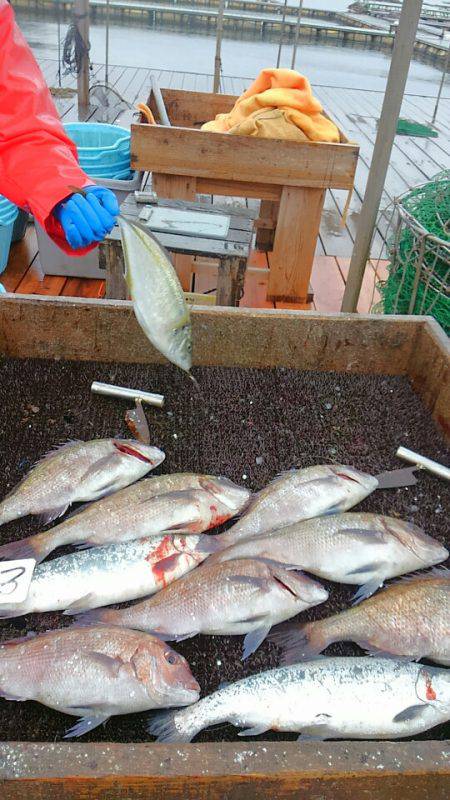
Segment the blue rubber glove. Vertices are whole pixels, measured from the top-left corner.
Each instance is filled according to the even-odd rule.
[[[3,284],[0,283],[0,294],[6,293],[6,291],[3,285]]]
[[[74,249],[80,249],[102,240],[113,228],[119,213],[119,206],[115,195],[111,190],[98,186],[90,186],[83,189],[87,196],[78,193],[74,193],[57,204],[52,213],[59,221],[62,227],[68,243]]]

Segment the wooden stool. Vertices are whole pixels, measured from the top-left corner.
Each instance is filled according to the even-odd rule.
[[[245,214],[245,209],[236,210],[232,208],[209,205],[202,203],[158,199],[151,204],[163,208],[200,212],[206,215],[217,214],[230,216],[230,224],[226,238],[209,238],[193,234],[151,231],[164,247],[171,252],[218,260],[218,273],[216,297],[216,305],[237,306],[243,293],[244,280],[253,234],[253,220],[250,214]],[[106,298],[115,299],[126,299],[128,294],[124,274],[124,263],[122,245],[118,226],[117,225],[99,246],[99,266],[106,271]],[[134,194],[129,194],[121,207],[121,213],[128,218],[138,220],[143,205],[137,203]],[[150,194],[149,202],[153,201]]]

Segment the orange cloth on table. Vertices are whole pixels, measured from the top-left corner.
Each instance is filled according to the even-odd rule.
[[[265,138],[294,139],[330,142],[340,142],[338,127],[322,113],[323,109],[319,101],[313,96],[309,80],[294,70],[284,69],[264,69],[249,88],[240,96],[230,113],[217,115],[215,119],[202,125],[202,130],[228,133],[238,135],[249,135]],[[287,130],[293,125],[301,135],[288,135]],[[267,114],[261,113],[278,110],[278,114]]]

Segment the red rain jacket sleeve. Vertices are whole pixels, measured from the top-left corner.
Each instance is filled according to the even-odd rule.
[[[76,147],[66,135],[39,67],[24,37],[15,22],[13,12],[7,0],[0,0],[0,193],[19,206],[30,211],[56,243],[65,251],[72,254],[82,255],[92,249],[95,245],[75,251],[71,249],[65,238],[61,225],[52,215],[52,210],[57,203],[72,193],[71,186],[83,188],[94,183],[78,166]]]

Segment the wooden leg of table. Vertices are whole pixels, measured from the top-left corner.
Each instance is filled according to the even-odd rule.
[[[157,173],[153,173],[152,178],[152,188],[159,197],[168,199],[185,200],[190,200],[195,201],[196,197],[196,178],[174,175],[169,175]],[[184,291],[191,291],[192,287],[193,259],[190,255],[174,254],[173,259],[174,265]]]
[[[257,233],[256,234],[256,249],[265,252],[273,250],[274,237],[277,221],[279,209],[279,201],[262,200],[260,206],[259,220],[256,220]],[[264,227],[258,227],[258,221],[264,222]]]
[[[246,259],[237,257],[222,258],[219,264],[216,295],[216,305],[223,306],[238,306],[239,302],[242,297],[246,267]]]
[[[309,284],[315,252],[324,200],[325,190],[308,188],[283,187],[275,236],[273,253],[270,258],[270,269],[267,298],[271,300],[298,303],[305,303],[307,300]]]
[[[106,240],[99,245],[99,265],[101,269],[105,269],[105,279],[106,283],[105,292],[105,297],[109,299],[127,299],[128,293],[127,287],[124,275],[125,268],[124,267],[123,251],[121,241],[110,240]]]

